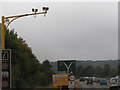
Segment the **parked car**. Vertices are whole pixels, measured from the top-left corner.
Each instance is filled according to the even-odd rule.
[[[100,81],[100,85],[107,85],[107,81],[103,79],[101,80]]]

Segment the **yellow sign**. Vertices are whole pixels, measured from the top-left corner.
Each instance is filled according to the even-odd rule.
[[[55,74],[57,75],[53,75],[53,85],[56,86],[65,86],[69,84],[68,77],[68,75],[66,74]]]

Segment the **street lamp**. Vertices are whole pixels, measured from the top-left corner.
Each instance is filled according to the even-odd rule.
[[[43,7],[42,10],[43,8],[43,12],[38,12],[38,9],[34,9],[33,7],[32,12],[34,13],[29,14],[25,14],[13,16],[7,16],[9,17],[2,16],[2,35],[1,39],[2,37],[1,41],[2,39],[2,44],[1,49],[5,49],[5,27],[4,27],[6,22],[7,22],[6,27],[7,30],[8,28],[8,27],[11,23],[12,22],[17,19],[21,17],[29,16],[41,14],[45,14],[43,15],[46,16],[46,14],[49,9],[49,7]]]

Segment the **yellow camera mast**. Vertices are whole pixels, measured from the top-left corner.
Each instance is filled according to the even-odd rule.
[[[1,33],[2,37],[1,38],[2,41],[1,44],[2,42],[1,49],[5,49],[5,27],[6,25],[6,29],[8,29],[8,26],[15,20],[21,17],[29,16],[41,14],[45,14],[43,15],[46,16],[46,14],[49,9],[49,7],[44,7],[41,9],[45,12],[38,12],[38,9],[34,9],[33,7],[32,12],[34,13],[29,14],[25,14],[13,16],[7,16],[9,17],[2,16],[2,25],[1,23],[2,29],[1,27],[2,31]],[[5,25],[6,21],[8,23]]]

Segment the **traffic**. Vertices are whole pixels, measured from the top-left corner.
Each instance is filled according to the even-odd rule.
[[[114,89],[115,88],[117,90],[117,88],[120,88],[120,76],[116,76],[111,78],[109,79],[110,78],[105,78],[91,77],[80,77],[78,80],[79,82],[82,86],[82,88],[107,88]]]
[[[64,74],[55,74],[57,75],[53,75],[53,85],[56,86],[62,90],[66,89],[70,90],[82,88],[87,89],[85,88],[90,89],[98,89],[96,88],[100,89],[104,89],[115,90],[119,90],[120,88],[120,76],[113,77],[109,79],[107,78],[90,77],[79,77],[77,80],[77,77],[76,79],[74,75]]]
[[[98,75],[97,77],[94,73],[95,76],[93,76],[90,72],[85,75],[84,73],[84,76],[81,70],[81,74],[76,74],[80,72],[75,72],[77,71],[76,68],[76,61],[74,60],[70,61],[64,60],[66,61],[58,61],[58,73],[57,73],[54,75],[52,75],[53,82],[53,86],[60,88],[60,90],[68,90],[81,89],[85,89],[87,88],[88,90],[91,89],[101,89],[116,90],[120,90],[120,76],[117,76],[117,75],[113,77],[113,75],[106,76],[102,75],[103,76]],[[102,73],[105,74],[105,72]],[[85,68],[84,70],[86,70]]]

